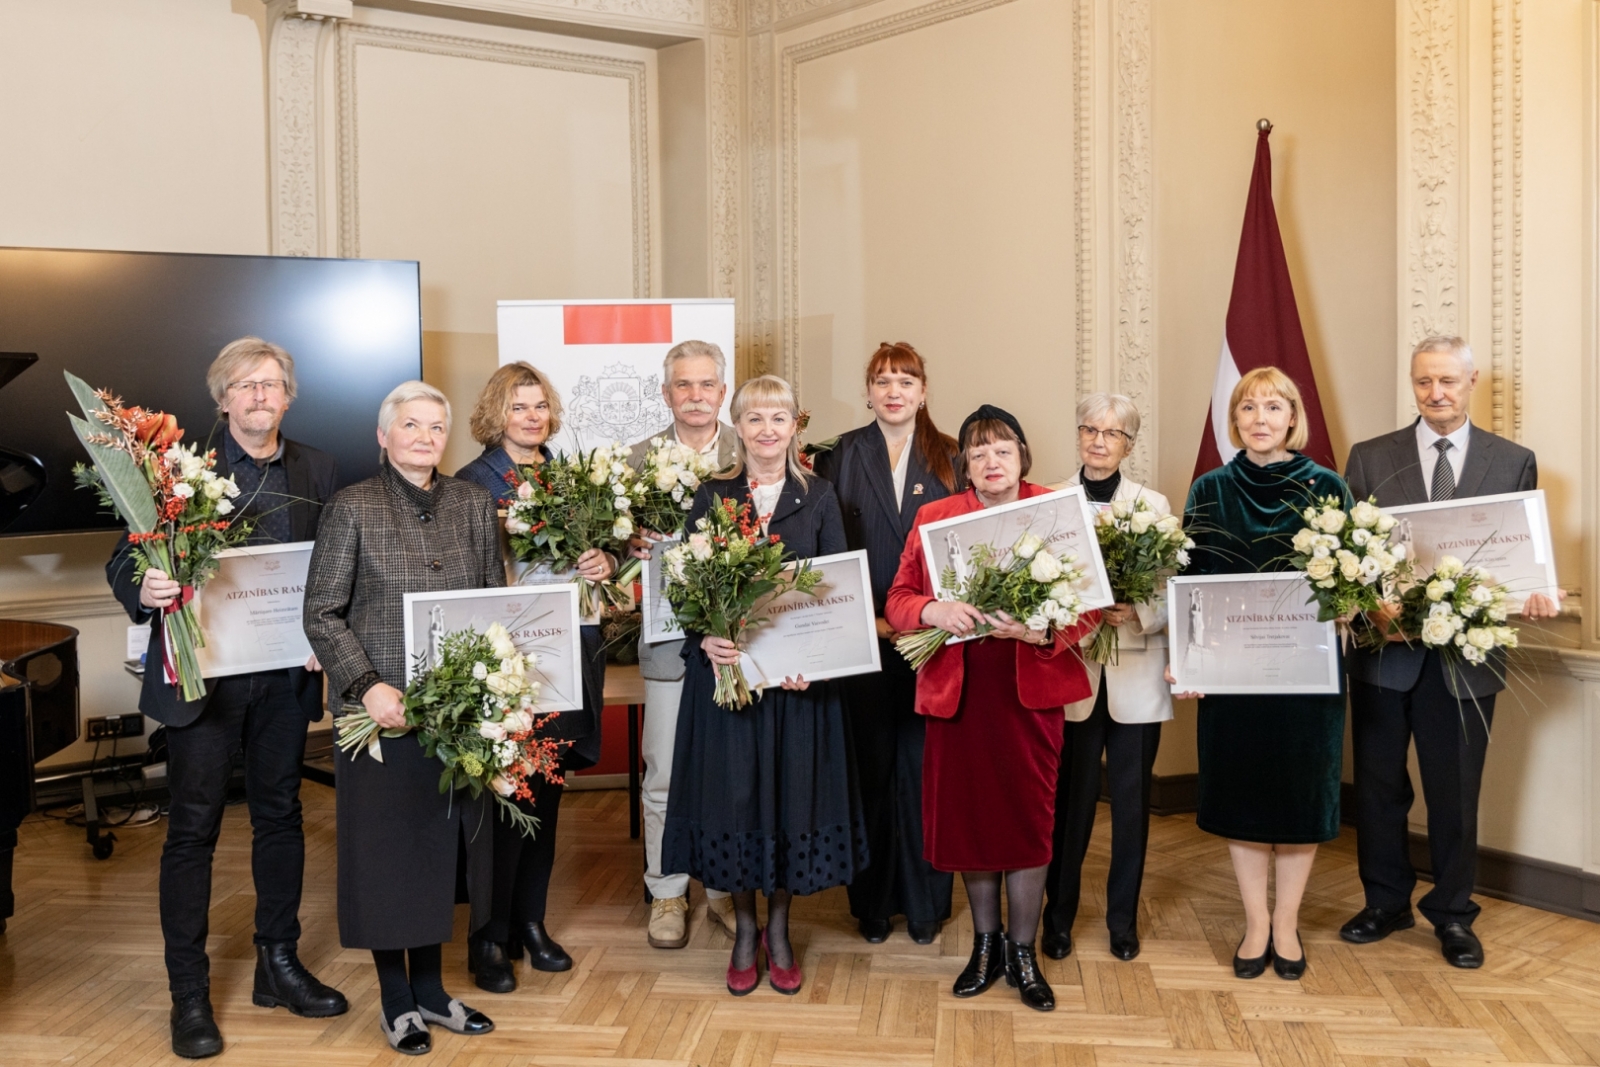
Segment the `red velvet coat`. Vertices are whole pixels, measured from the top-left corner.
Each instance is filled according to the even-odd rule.
[[[1019,702],[1025,707],[1035,710],[1068,705],[1093,694],[1077,645],[1098,623],[1099,611],[1085,612],[1076,625],[1064,632],[1057,632],[1052,646],[1038,646],[1016,641],[1016,673]],[[885,618],[897,632],[920,629],[922,610],[933,598],[934,585],[921,546],[920,528],[925,524],[982,509],[974,490],[969,488],[964,493],[924,505],[919,511],[902,553],[899,569],[886,601]],[[920,714],[948,720],[958,712],[964,681],[963,644],[944,645],[918,673],[916,711]],[[1019,486],[1021,499],[1051,492],[1048,488],[1023,480]]]

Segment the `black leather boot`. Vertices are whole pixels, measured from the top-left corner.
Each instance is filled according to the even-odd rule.
[[[313,1018],[323,1018],[341,1015],[348,1011],[348,1002],[340,992],[322,983],[299,962],[294,942],[257,945],[257,960],[252,1001],[256,1006],[265,1008],[286,1007],[294,1015]]]
[[[1056,1008],[1053,991],[1040,973],[1033,943],[1020,944],[1005,938],[1005,972],[1007,984],[1019,989],[1021,999],[1024,1004],[1038,1011],[1052,1011]]]
[[[535,969],[547,972],[561,972],[571,969],[573,962],[569,954],[547,934],[542,922],[526,922],[518,930],[520,945],[527,949],[530,965]],[[512,958],[520,957],[519,951]]]
[[[175,995],[170,1020],[172,1051],[178,1056],[191,1059],[205,1058],[219,1055],[223,1048],[223,1041],[215,1021],[207,990],[202,990]]]
[[[975,933],[972,952],[967,965],[957,978],[951,990],[956,997],[974,997],[984,992],[998,979],[1006,967],[1002,947],[1003,935],[999,932],[983,933]]]
[[[468,944],[468,970],[472,973],[479,988],[494,993],[509,993],[514,991],[517,985],[513,966],[508,957],[504,946],[497,942],[480,938],[471,938]]]

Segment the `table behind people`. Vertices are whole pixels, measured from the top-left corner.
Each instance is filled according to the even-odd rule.
[[[300,1015],[329,1016],[348,1010],[343,995],[317,981],[299,962],[297,950],[304,853],[299,792],[307,723],[323,716],[323,679],[319,670],[299,667],[209,679],[205,697],[188,702],[164,676],[161,610],[180,593],[179,585],[157,569],[138,577],[126,535],[121,537],[106,569],[111,589],[135,623],[151,624],[139,709],[166,727],[171,804],[161,865],[160,908],[169,984],[174,1002],[171,1026],[173,1052],[185,1057],[215,1056],[223,1046],[209,1003],[208,921],[212,865],[234,754],[243,748],[247,802],[251,816],[257,965],[254,998],[258,1006],[283,1005]],[[252,523],[251,545],[314,540],[324,504],[333,495],[337,470],[332,456],[283,437],[278,429],[297,392],[293,357],[279,346],[248,336],[224,346],[208,371],[207,381],[224,429],[216,447],[216,473],[240,486],[238,520]]]
[[[814,470],[833,485],[840,502],[848,548],[867,552],[880,644],[881,671],[844,679],[840,686],[850,720],[862,790],[871,862],[849,885],[849,902],[862,936],[871,944],[888,938],[894,916],[904,914],[912,940],[930,944],[951,912],[953,875],[936,870],[923,856],[922,781],[925,721],[915,713],[916,674],[893,646],[894,631],[883,618],[886,598],[918,510],[925,504],[947,498],[954,490],[956,441],[938,430],[927,409],[926,363],[911,345],[882,343],[865,366],[867,405],[875,419],[815,449]]]
[[[640,793],[645,851],[644,880],[652,901],[646,941],[654,948],[680,949],[688,943],[688,874],[661,869],[662,844],[672,772],[672,757],[684,674],[683,639],[654,643],[640,640],[638,646],[639,667],[646,686],[645,715],[640,742],[644,769]],[[673,424],[664,432],[632,444],[628,461],[635,470],[641,469],[656,437],[691,446],[711,461],[715,471],[729,470],[735,459],[735,430],[719,420],[726,389],[726,358],[719,345],[693,339],[674,346],[663,360],[662,395],[673,414]],[[708,914],[732,936],[735,923],[727,893],[713,889],[707,889]],[[635,540],[637,555],[648,555],[649,536],[643,532]]]
[[[1504,660],[1446,668],[1440,653],[1396,638],[1374,652],[1353,643],[1346,661],[1351,681],[1358,853],[1366,907],[1341,928],[1341,937],[1356,943],[1373,942],[1414,924],[1411,901],[1417,878],[1410,856],[1408,819],[1414,796],[1406,759],[1414,741],[1427,808],[1433,887],[1417,905],[1435,927],[1445,959],[1457,967],[1478,967],[1483,959],[1482,947],[1471,928],[1480,908],[1470,899],[1475,880],[1479,791],[1496,695],[1504,686]],[[1375,497],[1380,508],[1536,489],[1538,464],[1532,451],[1473,425],[1467,415],[1477,375],[1470,348],[1458,337],[1430,337],[1416,346],[1409,371],[1420,415],[1411,425],[1353,446],[1346,468],[1354,498]],[[1523,614],[1531,619],[1553,616],[1559,608],[1542,595],[1530,595]]]

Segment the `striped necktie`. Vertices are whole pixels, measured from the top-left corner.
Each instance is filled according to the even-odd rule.
[[[1453,469],[1447,454],[1453,445],[1449,439],[1439,439],[1433,446],[1439,454],[1433,470],[1430,499],[1435,502],[1453,499],[1456,487],[1456,481]]]

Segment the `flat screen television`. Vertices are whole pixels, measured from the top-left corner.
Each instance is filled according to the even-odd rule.
[[[294,358],[299,392],[282,425],[285,435],[334,455],[341,486],[371,476],[379,465],[374,429],[380,401],[398,382],[421,377],[420,275],[418,262],[6,248],[0,250],[0,368],[15,376],[0,388],[0,450],[36,456],[44,465],[44,488],[0,533],[11,535],[114,529],[120,522],[102,510],[93,492],[74,488],[72,465],[87,458],[71,430],[66,413],[78,410],[62,375],[65,369],[131,404],[176,414],[188,441],[220,443],[225,430],[204,382],[207,368],[224,345],[240,337],[254,335],[286,348]],[[27,475],[14,465],[0,463],[0,495]]]

